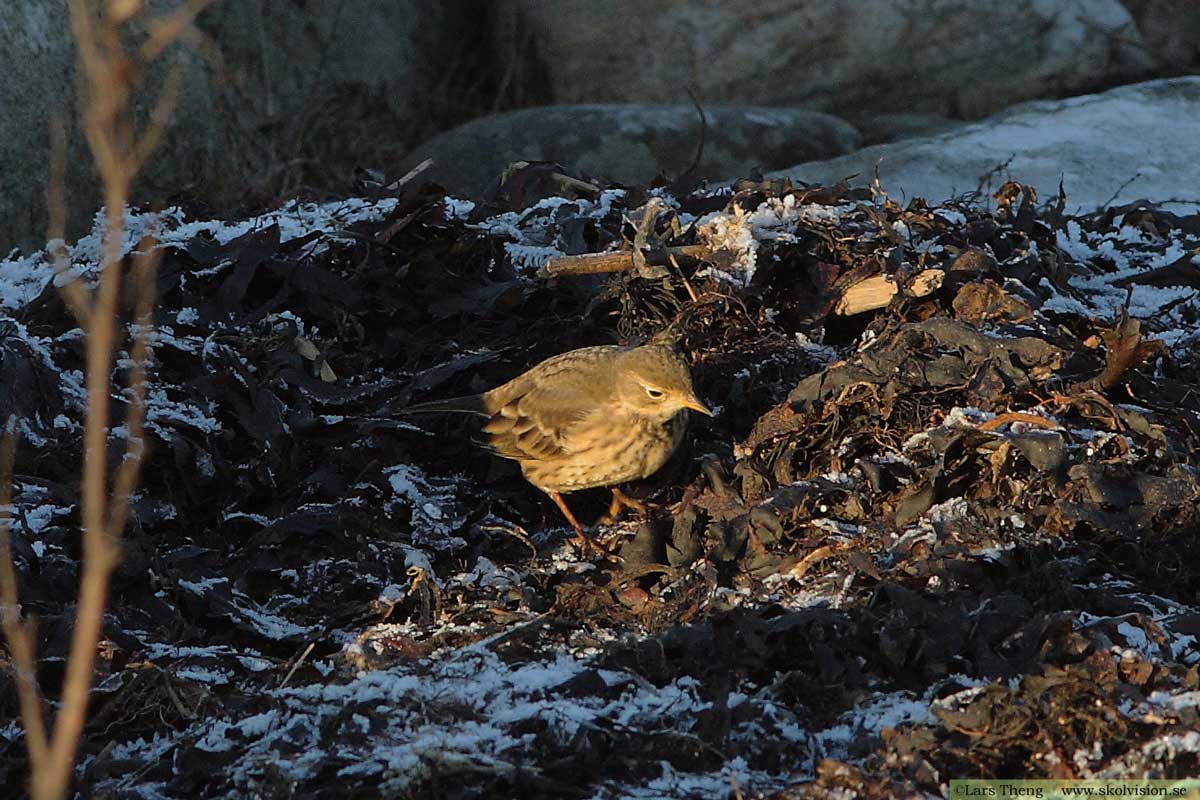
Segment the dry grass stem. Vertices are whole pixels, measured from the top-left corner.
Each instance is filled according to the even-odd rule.
[[[143,239],[128,268],[135,296],[125,410],[126,452],[109,485],[107,453],[114,355],[123,338],[119,300],[127,266],[122,252],[126,207],[134,179],[163,137],[177,98],[182,75],[176,68],[169,71],[148,122],[140,128],[132,108],[134,90],[149,63],[160,57],[172,42],[190,35],[192,20],[209,0],[191,0],[166,17],[147,22],[148,36],[140,48],[129,49],[125,26],[144,12],[142,0],[69,0],[70,19],[80,61],[80,120],[101,180],[107,217],[96,288],[87,288],[80,279],[68,280],[60,287],[65,301],[86,334],[86,411],[81,495],[82,547],[79,594],[66,672],[51,733],[47,733],[36,675],[35,641],[31,624],[20,621],[17,580],[11,553],[7,511],[0,521],[0,599],[3,603],[3,627],[17,671],[17,685],[32,773],[30,792],[34,800],[55,800],[68,794],[86,714],[111,576],[120,558],[119,540],[127,523],[130,498],[136,487],[144,454],[145,378],[152,329],[156,266],[160,256],[153,238]],[[51,175],[47,193],[52,256],[59,276],[71,270],[65,242],[66,125],[56,119],[51,126]],[[4,506],[9,507],[15,439],[13,422],[0,450]]]

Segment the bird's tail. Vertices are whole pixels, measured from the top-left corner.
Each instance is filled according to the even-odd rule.
[[[397,415],[403,416],[426,413],[465,413],[486,417],[490,416],[485,406],[483,395],[471,395],[432,401],[409,406],[395,410]]]

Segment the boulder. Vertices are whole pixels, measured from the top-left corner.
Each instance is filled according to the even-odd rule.
[[[507,31],[515,43],[504,49],[529,63],[512,72],[529,76],[531,86],[548,80],[553,102],[686,102],[686,88],[695,87],[702,102],[811,107],[845,116],[859,110],[936,114],[972,120],[1022,100],[1080,91],[1145,75],[1151,64],[1130,13],[1116,0],[835,0],[831,2],[715,3],[710,0],[616,0],[600,4],[589,0],[505,0],[496,6],[497,30]]]
[[[863,145],[894,141],[900,139],[939,134],[960,128],[967,124],[963,121],[930,114],[888,113],[868,113],[853,114],[848,120],[863,134]]]
[[[1106,204],[1146,199],[1156,201],[1180,198],[1196,204],[1200,196],[1200,77],[1184,77],[1124,86],[1106,92],[1060,100],[1030,102],[948,133],[872,146],[838,158],[801,164],[776,173],[809,182],[832,183],[857,173],[856,183],[867,183],[877,170],[884,190],[895,199],[922,197],[933,202],[976,191],[989,194],[1009,179],[1037,187],[1043,199],[1055,193],[1062,178],[1069,211],[1089,211]]]
[[[293,193],[317,165],[310,146],[317,128],[324,148],[361,149],[384,137],[411,145],[433,131],[429,120],[430,94],[456,51],[465,0],[434,4],[411,0],[381,3],[370,0],[342,0],[336,3],[298,3],[287,0],[242,0],[211,4],[196,23],[206,42],[198,48],[176,47],[149,72],[147,84],[157,86],[172,63],[182,68],[182,92],[165,141],[145,170],[132,199],[139,204],[151,204],[183,194],[232,211],[250,191]],[[59,112],[69,125],[67,196],[73,230],[87,227],[100,201],[87,148],[76,124],[75,65],[66,0],[8,0],[0,5],[0,109],[0,176],[0,254],[17,244],[28,248],[44,242],[47,222],[44,197],[49,161],[48,126],[51,113]],[[179,6],[181,0],[159,0],[148,5],[159,14]],[[387,130],[371,129],[369,115],[386,115]],[[137,98],[144,108],[154,96],[153,88]],[[295,181],[278,180],[283,170],[294,170]]]
[[[690,168],[701,140],[701,120],[694,106],[636,105],[550,105],[482,117],[443,133],[417,148],[408,158],[407,167],[431,157],[436,164],[423,176],[438,181],[452,193],[475,198],[494,185],[508,163],[520,160],[556,161],[569,170],[620,183],[646,183],[660,173],[674,179]],[[796,161],[797,154],[807,154],[807,158],[824,158],[853,151],[862,139],[851,125],[829,114],[786,108],[706,106],[702,157],[694,173],[695,177],[720,179],[748,173],[752,169],[772,170]]]
[[[1156,68],[1173,72],[1195,72],[1200,65],[1200,4],[1193,0],[1122,0],[1133,16]]]

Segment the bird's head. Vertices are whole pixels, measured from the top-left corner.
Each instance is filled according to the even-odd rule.
[[[622,405],[640,415],[664,422],[672,418],[682,409],[690,409],[712,417],[712,413],[696,396],[687,364],[669,348],[656,345],[647,345],[626,351],[618,362],[617,387]]]

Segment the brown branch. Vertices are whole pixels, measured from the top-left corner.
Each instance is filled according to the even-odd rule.
[[[190,39],[194,31],[193,23],[196,18],[214,0],[189,0],[165,17],[152,20],[146,25],[151,35],[142,46],[139,54],[141,63],[148,64],[158,59],[167,48],[181,39]]]
[[[131,152],[128,157],[130,161],[127,168],[131,176],[141,171],[147,161],[164,137],[166,129],[176,105],[182,80],[182,69],[176,64],[168,73],[162,90],[150,117],[150,124],[140,136],[136,138]]]
[[[797,578],[802,578],[813,565],[831,557],[846,549],[844,545],[836,544],[819,547],[807,554],[788,571],[788,575]]]
[[[543,277],[559,277],[622,272],[638,269],[633,251],[627,250],[609,252],[555,257],[547,260],[538,273]],[[715,255],[714,250],[706,245],[686,245],[644,252],[645,263],[656,266],[669,264],[672,257],[706,261]]]
[[[847,288],[834,307],[834,313],[843,316],[850,316],[887,306],[894,296],[902,292],[892,276],[877,274],[864,279]],[[924,270],[913,277],[903,289],[904,296],[916,298],[927,296],[940,288],[946,274],[940,269],[933,268]]]
[[[36,682],[33,628],[19,620],[17,587],[6,518],[0,520],[0,596],[3,626],[17,670],[17,684],[32,769],[30,793],[34,800],[59,800],[66,795],[72,779],[78,746],[85,722],[111,577],[120,557],[119,539],[128,520],[129,500],[137,484],[144,453],[145,386],[158,255],[153,239],[143,240],[130,266],[136,294],[125,422],[128,433],[125,457],[115,473],[110,495],[108,484],[107,447],[114,353],[119,343],[119,297],[125,265],[122,250],[126,205],[134,178],[164,134],[168,116],[174,105],[180,79],[178,71],[170,73],[147,127],[139,132],[132,110],[132,94],[144,67],[185,31],[208,0],[192,0],[168,18],[151,24],[150,38],[141,51],[127,52],[121,26],[143,12],[143,0],[69,0],[70,19],[81,73],[80,120],[103,186],[107,218],[97,287],[89,291],[81,281],[68,281],[61,291],[86,332],[86,412],[80,501],[82,532],[80,587],[66,670],[52,731],[48,736]],[[62,239],[65,231],[65,136],[52,129],[52,175],[48,193],[51,238]],[[9,436],[0,449],[0,467],[9,476],[15,441]],[[59,245],[52,254],[58,272],[69,270],[66,248]],[[4,497],[11,494],[10,480],[4,478]]]
[[[435,161],[431,158],[426,158],[410,170],[403,176],[388,186],[390,190],[397,190],[404,186],[434,165]]]
[[[107,529],[112,537],[118,538],[125,528],[130,498],[137,484],[145,453],[144,425],[145,415],[145,388],[146,368],[150,354],[149,345],[153,330],[153,308],[157,267],[162,251],[156,247],[156,241],[149,236],[141,241],[134,263],[134,276],[137,289],[134,336],[130,354],[132,364],[128,380],[129,405],[125,418],[127,437],[126,455],[117,471],[111,495]]]
[[[84,726],[111,573],[117,563],[118,551],[106,528],[106,450],[111,366],[116,330],[115,322],[121,266],[120,255],[125,203],[133,176],[124,171],[128,163],[120,154],[129,152],[128,126],[117,119],[128,104],[129,86],[121,83],[126,60],[110,55],[119,45],[119,30],[107,27],[96,29],[93,10],[82,0],[69,0],[71,21],[88,90],[84,98],[84,129],[104,185],[107,219],[99,284],[93,296],[86,346],[86,382],[88,403],[85,422],[81,496],[82,546],[80,589],[65,676],[47,758],[32,774],[31,795],[38,800],[51,800],[64,797],[71,779],[79,740]]]

